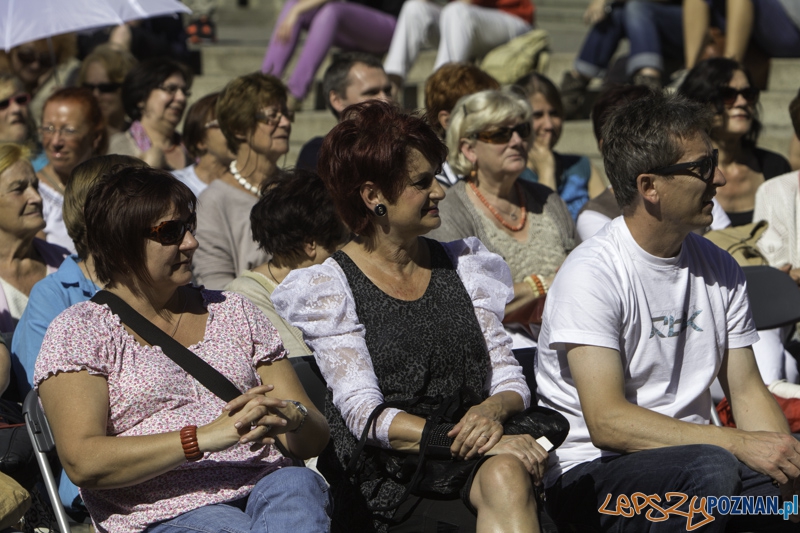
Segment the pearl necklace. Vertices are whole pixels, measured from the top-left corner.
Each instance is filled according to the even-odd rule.
[[[239,172],[235,160],[230,163],[229,169],[232,174],[238,183],[248,191],[253,194],[259,197],[261,196],[259,188],[246,180]]]

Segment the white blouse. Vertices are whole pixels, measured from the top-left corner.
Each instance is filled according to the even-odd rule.
[[[272,300],[278,313],[287,321],[302,331],[306,342],[314,352],[317,363],[333,395],[333,401],[354,436],[360,437],[370,414],[384,399],[376,378],[365,338],[365,329],[358,319],[355,302],[345,274],[337,262],[330,257],[323,264],[292,271],[273,293]],[[490,355],[491,366],[486,386],[490,396],[503,391],[517,392],[528,408],[531,396],[521,368],[511,351],[511,340],[501,324],[505,306],[513,297],[513,287],[509,267],[500,256],[491,252],[476,237],[442,243],[470,297]],[[372,444],[391,449],[388,433],[392,420],[400,411],[388,407],[378,418],[370,438]]]

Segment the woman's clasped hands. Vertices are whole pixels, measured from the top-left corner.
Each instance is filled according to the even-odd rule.
[[[197,430],[198,439],[204,451],[214,452],[224,450],[238,443],[243,444],[252,443],[252,451],[262,446],[275,444],[277,435],[297,429],[301,424],[302,414],[296,409],[287,408],[290,402],[266,395],[275,388],[270,383],[252,388],[226,405],[218,418]]]

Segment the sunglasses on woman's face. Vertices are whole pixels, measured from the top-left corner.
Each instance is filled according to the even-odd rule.
[[[112,93],[116,91],[121,87],[121,83],[108,82],[110,83],[103,83],[95,84],[83,83],[82,86],[94,92],[96,90],[104,94]]]
[[[473,137],[482,142],[490,144],[505,144],[509,142],[513,136],[513,133],[517,133],[521,139],[526,140],[530,135],[532,130],[532,126],[530,122],[525,122],[513,127],[507,127],[476,133]]]
[[[24,64],[31,64],[35,62],[38,62],[41,68],[47,68],[51,67],[53,63],[50,54],[46,52],[38,53],[34,50],[26,49],[16,50],[16,56],[19,61]]]
[[[673,175],[685,170],[696,169],[699,174],[691,174],[708,184],[713,180],[718,164],[718,150],[714,149],[711,154],[697,161],[681,163],[651,170],[647,173],[661,175]]]
[[[751,105],[755,104],[758,100],[760,92],[756,87],[749,87],[742,89],[738,89],[731,87],[723,87],[719,89],[719,95],[723,103],[727,107],[732,107],[740,95],[745,99],[747,103]]]
[[[183,240],[187,231],[194,235],[196,230],[197,224],[196,213],[192,213],[186,221],[180,220],[171,220],[163,222],[157,226],[148,229],[147,237],[163,245],[171,245],[180,244]]]
[[[0,112],[8,109],[12,101],[16,103],[19,106],[24,106],[28,104],[31,98],[29,94],[23,93],[5,99],[0,101]]]

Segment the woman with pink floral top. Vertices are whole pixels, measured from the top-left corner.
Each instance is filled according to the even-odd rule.
[[[276,330],[253,303],[233,293],[202,290],[191,285],[191,260],[196,247],[195,197],[190,190],[167,172],[149,168],[124,168],[101,179],[91,190],[85,203],[88,249],[94,258],[98,282],[152,323],[219,371],[242,392],[227,404],[167,357],[159,346],[150,346],[105,306],[89,301],[68,308],[50,324],[37,362],[34,379],[53,430],[61,461],[69,476],[78,486],[98,532],[249,531],[321,532],[329,529],[327,484],[312,470],[292,466],[292,460],[278,452],[278,441],[300,460],[318,455],[328,442],[329,430],[323,415],[313,406],[293,370]]]

